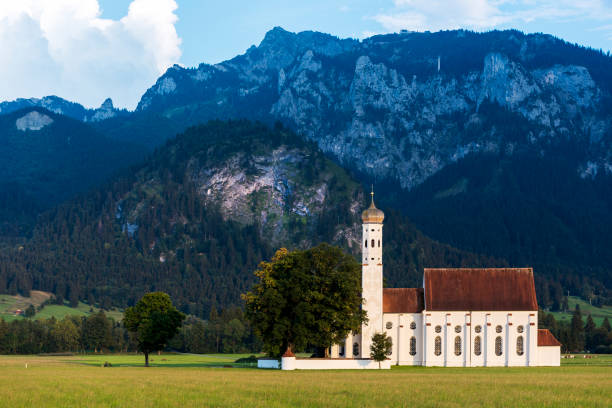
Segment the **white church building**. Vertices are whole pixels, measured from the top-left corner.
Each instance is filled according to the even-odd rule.
[[[560,362],[560,344],[548,330],[538,328],[538,309],[532,268],[425,268],[422,288],[383,288],[383,229],[384,213],[375,207],[372,192],[372,204],[362,214],[363,229],[362,252],[362,295],[369,322],[362,326],[361,333],[349,336],[344,344],[332,347],[332,358],[369,358],[372,335],[384,331],[392,340],[391,364],[408,365],[470,367],[477,366],[558,366]]]
[[[280,368],[277,360],[260,360],[259,366],[268,368],[297,369],[377,369],[379,365],[369,358],[373,334],[385,332],[392,341],[392,351],[382,368],[388,368],[392,365],[408,365],[465,367],[488,366],[560,366],[560,344],[548,329],[538,329],[538,309],[532,268],[425,268],[422,288],[383,288],[383,229],[384,213],[375,207],[372,193],[372,204],[362,214],[363,235],[362,244],[362,286],[363,308],[367,311],[368,322],[362,326],[361,332],[349,335],[343,344],[331,346],[331,359],[296,358],[293,354],[283,356]]]

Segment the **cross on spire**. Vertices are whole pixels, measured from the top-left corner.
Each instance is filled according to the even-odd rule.
[[[374,194],[373,183],[371,186],[371,203],[370,208],[375,208],[374,199]]]

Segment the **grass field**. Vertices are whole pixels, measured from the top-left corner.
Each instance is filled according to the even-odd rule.
[[[0,405],[10,407],[300,407],[460,407],[471,406],[504,407],[612,407],[612,356],[601,356],[597,359],[582,359],[564,360],[561,368],[444,368],[396,367],[388,371],[302,371],[286,372],[248,368],[219,368],[230,365],[239,355],[181,355],[166,354],[152,356],[154,367],[142,368],[143,357],[130,355],[75,356],[69,357],[0,356]],[[100,367],[106,360],[114,367]]]
[[[588,302],[576,297],[570,296],[568,299],[569,312],[552,312],[552,313],[557,321],[571,322],[572,314],[575,308],[576,304],[579,304],[582,316],[584,322],[589,314],[591,314],[595,323],[599,327],[606,316],[612,322],[612,306],[605,306],[601,308],[593,306]]]
[[[24,310],[31,305],[38,307],[52,296],[51,293],[39,291],[31,291],[30,297],[25,297],[18,295],[0,295],[0,317],[6,321],[25,318],[21,316],[15,316],[15,310],[19,309]],[[93,313],[97,313],[100,309],[96,307],[91,307],[84,303],[80,302],[76,308],[72,308],[66,305],[47,305],[40,311],[35,314],[34,319],[46,319],[52,317],[60,320],[67,316],[87,316]],[[117,321],[123,318],[122,311],[116,309],[109,311],[105,311],[106,315]]]

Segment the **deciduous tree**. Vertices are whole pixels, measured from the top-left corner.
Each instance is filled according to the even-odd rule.
[[[272,356],[280,356],[285,350],[296,351],[310,345],[328,348],[332,344],[340,342],[351,332],[358,332],[362,323],[367,320],[365,312],[360,307],[362,303],[361,293],[360,265],[351,257],[339,249],[325,244],[305,251],[289,251],[283,248],[277,252],[270,262],[262,262],[255,273],[259,280],[252,290],[243,296],[246,303],[246,313],[255,333],[263,342],[265,351]]]
[[[169,340],[177,333],[180,326],[186,316],[174,307],[168,294],[161,292],[146,293],[134,306],[127,308],[124,314],[124,323],[126,328],[130,331],[135,333],[139,350],[145,354],[145,366],[149,367],[149,353],[163,349]]]
[[[375,333],[372,338],[372,342],[370,348],[370,357],[379,363],[379,370],[381,367],[381,362],[385,360],[391,354],[392,350],[392,342],[391,338],[386,335],[386,333]]]

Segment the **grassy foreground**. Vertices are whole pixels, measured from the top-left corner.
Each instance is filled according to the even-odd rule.
[[[483,406],[498,407],[612,407],[612,360],[608,357],[596,361],[584,360],[586,365],[579,364],[580,359],[558,368],[442,368],[398,367],[388,371],[302,371],[286,372],[248,368],[214,368],[229,365],[239,356],[210,355],[212,356],[171,355],[153,356],[153,368],[134,366],[143,362],[142,356],[82,356],[66,357],[0,356],[0,402],[7,407],[216,407],[388,407],[392,406],[443,407]],[[102,368],[103,361],[109,361],[114,367]]]

